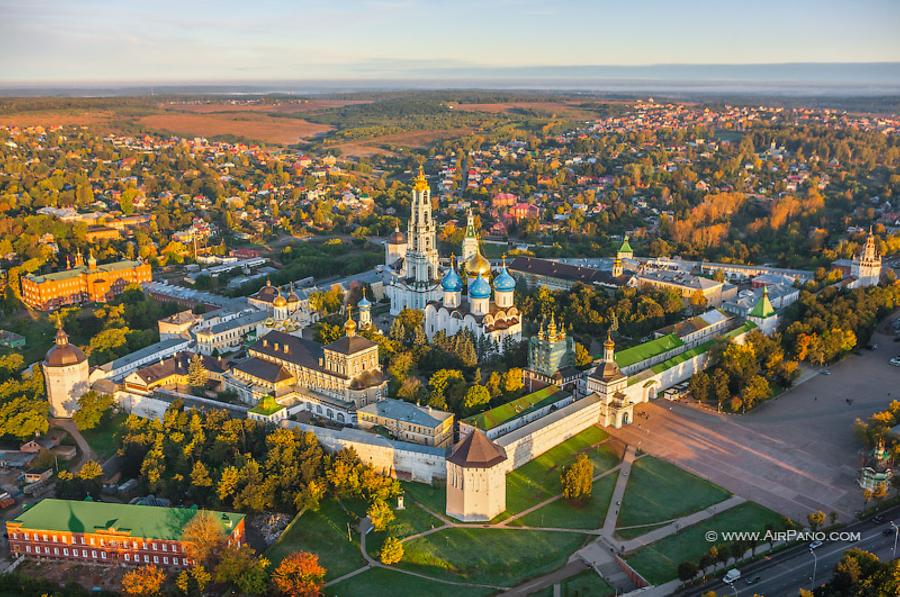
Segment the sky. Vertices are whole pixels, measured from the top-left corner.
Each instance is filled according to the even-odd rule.
[[[745,64],[809,62],[900,62],[900,0],[560,0],[0,0],[0,84],[35,83],[167,82],[186,83],[291,80],[394,79],[449,76],[461,72],[578,65]]]

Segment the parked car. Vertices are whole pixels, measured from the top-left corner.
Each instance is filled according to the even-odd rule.
[[[882,535],[885,536],[893,536],[895,535],[895,531],[893,527],[887,527],[882,530]]]
[[[822,370],[821,373],[823,375],[830,376],[831,374],[830,370],[824,369],[826,370]]]
[[[892,358],[891,358],[889,362],[891,365],[896,366],[900,366],[900,356],[896,356]]]
[[[878,524],[884,522],[884,517],[880,514],[876,514],[870,519],[874,522]]]

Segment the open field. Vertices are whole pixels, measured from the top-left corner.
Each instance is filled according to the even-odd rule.
[[[310,551],[319,555],[320,562],[327,570],[326,579],[336,578],[361,567],[366,563],[360,552],[358,539],[359,535],[353,527],[355,522],[335,499],[324,500],[318,512],[307,512],[295,518],[275,544],[270,547],[266,553],[274,568],[287,555],[296,551]],[[348,523],[351,528],[350,540],[348,541]]]
[[[465,528],[459,527],[445,530],[405,542],[405,556],[399,567],[446,579],[498,585],[513,586],[528,578],[549,572],[564,564],[568,556],[586,542],[586,536],[577,533],[528,531],[504,529]]]
[[[431,597],[474,597],[490,595],[495,591],[474,587],[467,587],[425,580],[419,577],[380,568],[374,568],[329,587],[325,591],[326,595],[338,597],[367,597],[371,596],[418,597],[425,594]]]
[[[394,510],[396,518],[384,532],[371,531],[367,537],[366,544],[367,553],[376,559],[387,536],[402,538],[442,525],[442,521],[432,516],[412,500],[407,500],[404,510]],[[392,507],[396,504],[392,503]]]
[[[613,589],[605,580],[592,570],[586,570],[586,571],[565,580],[562,584],[562,595],[565,597],[602,597],[614,593]]]
[[[14,126],[22,128],[41,126],[45,127],[62,126],[107,126],[114,117],[114,113],[103,110],[98,111],[82,110],[40,110],[12,113],[14,114],[0,114],[0,126]]]
[[[603,526],[617,477],[617,473],[612,473],[593,482],[591,497],[585,504],[573,504],[562,498],[544,506],[510,523],[511,526],[521,526],[584,529],[597,529]]]
[[[140,126],[159,131],[173,133],[178,135],[212,137],[223,135],[230,135],[266,143],[289,144],[300,142],[328,132],[333,129],[328,125],[318,124],[295,118],[276,118],[264,114],[242,113],[200,114],[178,113],[172,112],[141,117],[136,121]]]
[[[625,557],[628,563],[651,583],[661,584],[677,578],[677,566],[684,561],[692,561],[696,563],[716,542],[707,540],[706,533],[713,531],[720,535],[725,531],[763,531],[767,523],[774,528],[780,528],[783,519],[780,515],[757,504],[748,502],[737,506],[695,525],[686,528],[679,532],[640,549]]]
[[[598,427],[590,427],[584,431],[546,452],[537,458],[513,471],[507,475],[507,514],[515,514],[557,494],[561,491],[560,476],[562,469],[572,463],[578,454],[585,452],[594,464],[594,475],[609,469],[619,464],[620,456],[609,443],[599,444],[608,438],[606,432]]]
[[[728,498],[730,494],[723,489],[669,463],[649,456],[644,456],[635,461],[623,499],[618,519],[618,526],[630,526],[656,523],[682,517],[701,510]]]

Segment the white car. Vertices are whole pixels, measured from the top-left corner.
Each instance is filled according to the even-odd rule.
[[[808,546],[810,550],[814,550],[822,546],[823,542],[820,540],[816,540],[812,542]]]
[[[723,582],[727,584],[732,584],[741,578],[741,574],[737,567],[729,570],[723,578]]]
[[[900,367],[900,356],[896,356],[896,357],[891,358],[889,362],[891,365]]]

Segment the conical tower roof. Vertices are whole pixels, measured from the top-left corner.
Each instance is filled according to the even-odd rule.
[[[763,286],[763,293],[761,297],[754,306],[750,313],[750,317],[754,317],[763,319],[767,318],[775,313],[775,310],[768,297],[768,293],[767,286]]]
[[[456,445],[447,460],[452,463],[465,468],[488,468],[506,460],[507,456],[504,448],[490,440],[481,429],[475,428],[470,434]]]

